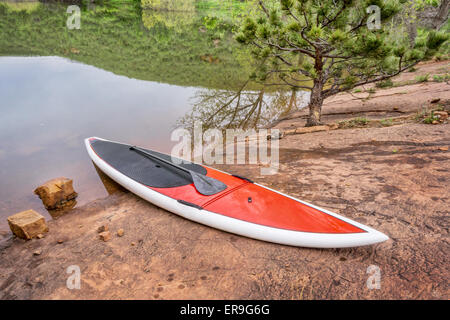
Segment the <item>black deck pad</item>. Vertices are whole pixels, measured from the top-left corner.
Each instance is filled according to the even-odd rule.
[[[177,187],[187,185],[192,183],[192,179],[189,174],[173,167],[160,161],[151,159],[129,149],[130,145],[123,144],[107,141],[100,140],[90,141],[93,148],[97,155],[118,171],[142,184],[152,187],[161,188],[166,188]],[[196,164],[183,162],[180,166],[201,174],[206,174],[207,170],[203,167]],[[171,161],[172,156],[146,149],[142,149],[149,153],[157,156],[165,160]]]

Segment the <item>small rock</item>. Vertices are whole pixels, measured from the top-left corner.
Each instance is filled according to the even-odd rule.
[[[332,281],[333,285],[338,286],[341,284],[339,280],[334,280]]]
[[[434,117],[438,117],[441,120],[446,120],[448,117],[448,113],[444,111],[434,111],[433,113]]]
[[[44,238],[44,235],[43,234],[39,234],[36,236],[39,240],[40,239]]]
[[[64,240],[60,239],[56,241],[58,242],[56,243],[60,244],[64,243]]]
[[[116,285],[123,285],[125,281],[122,279],[118,279],[120,280],[115,280],[114,283]]]
[[[68,201],[74,200],[78,195],[73,188],[73,180],[66,178],[62,177],[48,181],[42,185],[35,189],[34,193],[37,194],[42,201],[46,209],[50,210],[63,209]]]
[[[109,226],[107,225],[103,225],[101,226],[97,229],[97,230],[98,233],[102,233],[108,231],[109,231]]]
[[[28,210],[16,214],[9,217],[7,219],[11,230],[17,237],[28,240],[38,236],[38,235],[43,233],[48,232],[48,228],[46,224],[45,218],[41,215],[33,210]]]
[[[438,98],[435,98],[437,99],[433,99],[430,101],[432,104],[437,103],[442,99]]]
[[[123,237],[124,234],[124,230],[123,229],[119,229],[117,232],[117,236],[122,237]]]
[[[111,239],[111,235],[109,231],[106,231],[101,233],[100,232],[99,236],[102,241],[106,242],[110,240]]]
[[[33,256],[34,255],[36,256],[41,255],[42,252],[39,250],[37,250],[33,252]]]
[[[136,245],[135,242],[131,242],[131,246],[135,246]]]
[[[83,229],[83,225],[82,225],[77,226],[81,229],[82,227]]]
[[[432,121],[433,126],[434,125],[439,124],[439,121],[433,120],[435,121]]]
[[[443,151],[447,151],[450,149],[447,147],[439,147],[438,150]]]

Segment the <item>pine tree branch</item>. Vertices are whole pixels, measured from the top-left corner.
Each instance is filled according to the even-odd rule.
[[[351,88],[347,88],[339,87],[343,85],[343,82],[333,84],[334,87],[335,85],[335,89],[331,89],[331,88],[323,91],[324,98],[334,95],[338,93],[347,91],[359,86],[373,83],[389,79],[396,76],[402,72],[414,66],[421,61],[417,60],[412,63],[400,68],[394,73],[390,74],[378,75],[374,78],[368,78],[364,80],[357,82],[350,87]],[[343,79],[338,79],[341,80]]]
[[[259,2],[259,4],[265,13],[267,17],[271,17],[270,16],[269,12],[261,0]]]
[[[326,17],[328,21],[327,22],[327,23],[321,26],[326,27],[331,23],[334,22],[342,13],[347,7],[346,3],[344,3],[342,7],[338,12],[331,20]]]

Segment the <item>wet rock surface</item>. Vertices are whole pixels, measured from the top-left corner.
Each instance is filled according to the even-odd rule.
[[[107,187],[110,196],[76,209],[48,223],[51,230],[43,239],[26,241],[0,233],[0,290],[0,299],[314,299],[449,299],[450,261],[449,227],[450,127],[448,123],[429,125],[412,121],[400,122],[392,126],[336,129],[295,135],[296,128],[304,125],[305,117],[295,114],[276,125],[283,130],[294,130],[280,140],[280,164],[277,174],[261,176],[261,165],[215,166],[219,169],[239,175],[340,214],[372,227],[388,235],[390,240],[374,246],[332,250],[289,247],[250,239],[213,229],[174,215],[114,186]],[[426,83],[377,91],[371,99],[362,101],[350,95],[338,95],[324,106],[324,122],[328,124],[361,116],[376,119],[413,114],[433,100],[439,105],[450,98],[447,83]],[[69,266],[79,266],[81,273],[81,290],[66,287]],[[402,74],[399,80],[407,80],[423,73],[435,73],[449,64],[421,65],[418,73]],[[380,270],[380,289],[369,289],[367,283],[374,266]],[[108,242],[99,240],[99,226],[108,226],[111,236]]]
[[[379,245],[356,248],[327,250],[289,247],[258,241],[216,230],[187,220],[156,207],[130,193],[119,192],[75,210],[48,224],[52,231],[43,239],[25,242],[19,239],[9,239],[0,252],[0,299],[54,299],[63,298],[86,299],[190,299],[214,298],[255,299],[448,299],[449,265],[448,216],[450,157],[447,147],[450,143],[450,125],[405,124],[393,127],[338,130],[288,136],[280,140],[280,172],[271,176],[260,176],[260,166],[224,166],[220,168],[238,174],[361,222],[386,233],[392,239]],[[66,285],[68,266],[79,265],[81,272],[81,290],[69,290]],[[371,265],[379,266],[381,274],[381,290],[367,289],[368,269]],[[110,230],[124,230],[123,237],[114,236],[107,242],[99,241],[98,226],[108,225]]]

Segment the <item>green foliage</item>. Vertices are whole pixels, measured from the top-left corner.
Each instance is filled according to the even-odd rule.
[[[8,6],[9,10],[14,11],[21,11],[30,12],[36,10],[40,4],[39,2],[8,2],[4,4],[7,6]]]
[[[88,64],[122,75],[138,79],[162,82],[178,85],[211,88],[228,88],[242,84],[247,80],[254,63],[251,58],[248,49],[237,44],[233,37],[231,19],[219,18],[228,15],[229,11],[204,12],[194,7],[194,11],[178,12],[142,10],[138,1],[132,0],[109,1],[104,5],[82,9],[81,30],[70,30],[66,29],[67,6],[54,4],[48,5],[42,3],[36,8],[30,11],[16,11],[0,2],[0,55],[57,55]],[[205,16],[215,20],[214,24],[210,23],[205,27]]]
[[[432,122],[437,120],[434,115],[434,111],[429,112],[431,113],[426,114],[423,120],[423,123],[428,124],[430,124],[434,123]]]
[[[158,27],[162,26],[165,28],[178,33],[182,33],[196,22],[197,17],[195,11],[175,11],[143,10],[142,15],[142,20],[144,25],[148,30],[160,28]]]
[[[394,84],[391,79],[386,79],[388,80],[381,81],[376,83],[376,87],[379,88],[389,88],[394,86]]]
[[[416,76],[415,80],[417,84],[418,83],[428,82],[429,78],[430,75],[428,74],[424,74],[426,75],[422,75]]]
[[[448,73],[444,74],[446,75],[434,75],[433,77],[433,81],[436,82],[448,82],[450,79],[450,74]]]
[[[266,72],[256,72],[262,76],[259,80],[271,81],[275,83],[285,83],[292,87],[304,90],[315,90],[319,87],[324,97],[343,91],[351,89],[355,86],[388,78],[410,68],[440,48],[449,38],[445,32],[428,32],[422,34],[412,47],[406,32],[395,26],[393,17],[410,5],[408,1],[395,0],[389,1],[381,0],[361,1],[339,0],[281,0],[279,1],[262,1],[260,13],[257,17],[249,16],[242,25],[236,39],[241,43],[254,46],[253,54],[261,63],[261,68],[265,68]],[[381,10],[381,29],[370,30],[366,24],[368,17],[366,10],[369,5],[377,5]],[[387,80],[379,85],[391,85]],[[308,79],[316,85],[312,86],[307,84]]]
[[[351,119],[338,122],[339,129],[340,128],[347,128],[364,127],[371,121],[366,118],[362,117],[358,117],[358,118]]]
[[[195,5],[196,1],[194,0],[141,0],[141,4],[143,9],[149,9],[157,11],[173,11],[182,12],[191,11],[195,11],[196,7]]]
[[[415,48],[419,49],[424,52],[423,54],[425,57],[430,59],[434,56],[444,56],[450,54],[450,20],[448,20],[446,24],[442,27],[440,31],[424,29],[425,28],[419,28],[417,31],[417,36],[415,40]]]
[[[415,119],[418,123],[419,122],[426,124],[436,124],[442,121],[439,116],[435,115],[435,111],[442,110],[442,106],[437,108],[432,109],[434,110],[430,110],[426,108],[423,109],[416,114]]]
[[[380,120],[380,124],[385,127],[388,127],[393,125],[393,120],[389,118],[388,119],[384,119]]]
[[[413,5],[416,10],[421,10],[425,8],[427,6],[432,6],[436,7],[439,5],[440,1],[438,0],[412,0]]]
[[[428,33],[427,41],[426,46],[431,50],[435,50],[439,48],[443,43],[449,39],[449,35],[446,33],[433,30]]]
[[[366,125],[370,122],[369,121],[367,118],[356,118],[352,120],[351,121],[351,122],[356,124],[357,125],[365,126]]]
[[[415,116],[415,121],[419,122],[423,121],[424,116],[428,113],[428,112],[427,108],[423,108],[417,112]]]

